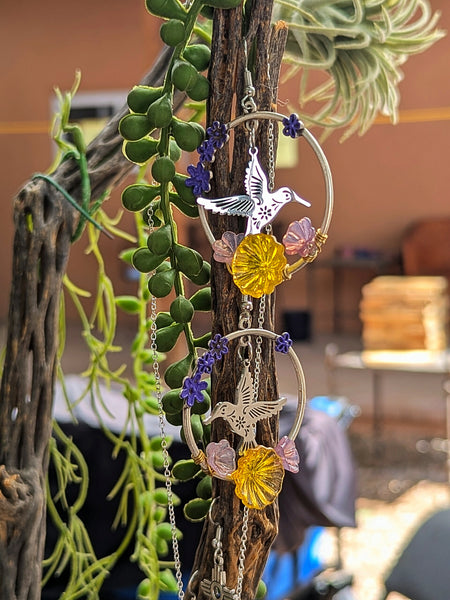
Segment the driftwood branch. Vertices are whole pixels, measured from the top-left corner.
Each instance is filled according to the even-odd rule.
[[[15,227],[12,282],[9,309],[6,355],[0,391],[0,599],[5,600],[39,600],[41,593],[41,566],[44,548],[46,515],[45,494],[45,480],[48,464],[48,446],[51,433],[53,391],[58,340],[59,301],[73,235],[78,221],[79,214],[56,189],[44,180],[33,180],[26,184],[15,199],[14,208]],[[122,139],[118,131],[118,122],[127,110],[125,105],[88,147],[87,156],[93,199],[98,198],[127,175],[134,166],[122,155]],[[65,161],[52,176],[73,197],[79,201],[81,177],[75,161]],[[164,50],[142,84],[157,86],[163,81],[171,50]],[[175,102],[182,103],[182,95]]]
[[[241,9],[224,11],[215,10],[210,78],[212,91],[209,101],[208,122],[216,120],[225,123],[231,121],[233,105],[238,115],[242,113],[240,102],[244,95],[244,78],[245,59],[243,38],[235,33],[243,30],[244,24]],[[237,587],[239,552],[242,529],[243,508],[236,496],[233,484],[214,479],[213,496],[215,497],[211,518],[206,520],[195,560],[193,575],[186,597],[190,599],[195,596],[200,600],[208,597],[200,587],[201,580],[210,580],[213,566],[213,540],[218,522],[223,528],[222,544],[228,589]],[[253,4],[245,38],[249,49],[254,46],[253,82],[256,90],[255,101],[259,110],[271,110],[276,104],[279,71],[287,35],[285,25],[270,26],[272,3],[262,0],[256,0]],[[262,511],[250,510],[250,517],[242,599],[253,599],[266,562],[271,545],[277,533],[278,507],[276,502]],[[217,154],[213,169],[211,197],[219,197],[242,193],[245,171],[248,161],[249,139],[244,127],[236,131],[232,152],[225,148]],[[225,334],[238,329],[238,320],[241,307],[241,296],[225,265],[212,261],[213,333]],[[220,400],[233,401],[241,366],[237,353],[229,352],[213,374],[213,405]],[[278,398],[272,346],[263,341],[260,395],[266,399]],[[276,444],[278,429],[276,419],[259,422],[257,436],[258,443],[272,447]],[[262,165],[267,172],[269,163],[268,125],[260,122],[255,136]],[[218,239],[224,231],[239,231],[238,217],[214,216],[210,218],[210,227]],[[219,419],[213,422],[212,439],[216,441],[226,437],[236,448],[236,441],[225,423]],[[268,298],[264,327],[273,331],[274,315],[273,298]],[[259,302],[255,301],[253,314],[258,315]],[[253,327],[258,326],[254,317]]]

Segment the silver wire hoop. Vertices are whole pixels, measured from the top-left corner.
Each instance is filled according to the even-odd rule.
[[[331,171],[328,161],[320,145],[315,138],[300,120],[302,131],[299,137],[304,137],[314,152],[320,164],[325,182],[326,197],[325,202],[325,210],[321,225],[316,231],[313,251],[307,256],[299,259],[286,267],[285,272],[288,278],[314,260],[319,253],[328,236],[328,232],[332,217],[334,201],[334,196],[333,183]],[[226,127],[230,130],[249,121],[268,120],[273,120],[282,122],[286,117],[285,115],[269,111],[258,111],[250,113],[244,114],[231,121]],[[205,209],[202,205],[198,205],[200,219],[208,240],[212,246],[216,241],[208,222]]]
[[[287,437],[291,440],[294,441],[298,434],[304,417],[306,402],[306,386],[304,372],[299,359],[291,345],[286,353],[291,360],[296,375],[297,383],[297,408],[294,423]],[[198,447],[193,435],[190,417],[191,415],[191,408],[186,402],[183,408],[183,429],[186,441],[191,453],[192,458],[205,472],[210,473],[205,454]],[[281,336],[269,330],[257,328],[250,328],[243,330],[237,330],[224,336],[229,342],[244,336],[260,336],[275,341]]]

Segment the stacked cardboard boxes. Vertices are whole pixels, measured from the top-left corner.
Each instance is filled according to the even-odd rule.
[[[362,323],[362,332],[364,350],[444,350],[447,346],[449,303],[448,281],[445,277],[428,276],[424,277],[408,276],[381,276],[374,279],[362,288],[362,299],[360,303],[360,316]]]

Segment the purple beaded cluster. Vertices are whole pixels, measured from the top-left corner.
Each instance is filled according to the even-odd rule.
[[[228,129],[226,125],[215,120],[210,127],[206,130],[207,137],[197,149],[199,156],[199,162],[195,165],[189,165],[186,170],[190,176],[186,179],[185,183],[188,187],[192,187],[194,195],[197,197],[210,191],[210,181],[212,174],[208,165],[214,161],[216,150],[222,148],[229,139]]]
[[[187,406],[192,407],[196,401],[201,403],[204,399],[203,392],[207,387],[207,382],[201,380],[203,374],[210,374],[214,363],[222,358],[229,351],[228,344],[228,339],[220,334],[216,334],[210,341],[208,345],[209,350],[198,359],[195,371],[191,377],[186,377],[183,382],[182,390],[179,395],[185,401]]]
[[[197,149],[199,156],[199,162],[195,165],[190,165],[186,168],[189,175],[185,182],[187,186],[192,188],[194,195],[197,197],[209,192],[211,188],[210,183],[212,175],[208,165],[214,161],[216,150],[222,148],[229,139],[229,134],[228,125],[215,121],[206,130],[207,137]],[[296,114],[292,114],[282,120],[283,128],[283,134],[292,138],[298,137],[302,135],[304,127]]]

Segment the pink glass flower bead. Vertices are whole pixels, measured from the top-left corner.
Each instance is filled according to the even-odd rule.
[[[284,469],[294,473],[297,473],[299,470],[299,455],[295,445],[295,442],[288,437],[284,435],[279,441],[276,447],[275,446],[275,451],[281,459]]]
[[[236,467],[235,456],[235,452],[227,440],[223,439],[218,442],[212,442],[207,445],[206,450],[207,462],[209,466],[213,471],[215,476],[221,479],[229,479],[231,474],[235,471]]]
[[[290,224],[282,240],[286,250],[286,254],[291,255],[299,255],[304,258],[308,256],[314,248],[314,244],[316,231],[308,217],[304,217],[299,221],[295,221]]]
[[[223,234],[220,240],[216,240],[213,244],[214,255],[214,259],[218,262],[229,264],[231,264],[236,249],[243,239],[244,237],[244,233],[235,234],[234,232],[226,231]]]

